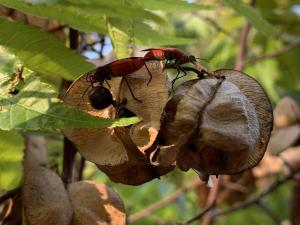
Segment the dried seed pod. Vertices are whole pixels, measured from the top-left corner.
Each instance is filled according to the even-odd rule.
[[[71,183],[68,187],[69,195],[73,206],[74,212],[73,220],[71,225],[95,225],[102,224],[119,225],[126,224],[126,218],[125,209],[122,201],[118,194],[109,187],[103,184],[90,181],[81,181],[79,182]]]
[[[24,209],[24,213],[27,225],[38,225],[42,224],[53,225],[67,225],[71,224],[73,210],[66,191],[62,182],[59,176],[50,170],[46,168],[41,166],[37,166],[29,171],[25,174],[22,192],[22,198]]]
[[[127,110],[142,118],[142,122],[128,127],[96,129],[64,129],[63,132],[76,146],[81,154],[88,160],[94,163],[114,181],[133,185],[142,184],[170,171],[175,166],[168,166],[167,168],[153,167],[149,164],[147,149],[155,148],[155,142],[157,134],[160,128],[160,117],[168,97],[169,93],[166,83],[166,76],[163,72],[163,64],[159,61],[148,61],[147,68],[144,66],[132,74],[126,75],[126,82],[123,78],[122,84],[119,78],[112,78],[110,83],[112,96],[119,101],[127,98],[127,104],[120,107],[126,107]],[[109,107],[103,110],[96,110],[91,107],[88,96],[85,93],[90,84],[87,80],[88,73],[75,81],[69,89],[63,99],[66,103],[77,107],[83,111],[95,116],[115,119],[118,115],[119,108]],[[133,92],[133,95],[142,102],[136,101],[133,97],[130,88]],[[147,69],[148,68],[152,76],[151,82],[149,82],[150,75]]]
[[[63,129],[63,133],[74,143],[80,153],[86,159],[100,165],[110,165],[119,164],[127,161],[128,157],[125,149],[119,138],[115,136],[114,128],[108,128],[99,129],[91,128]],[[64,102],[94,116],[105,118],[114,118],[115,114],[115,110],[112,105],[102,110],[98,110],[92,107],[89,98],[87,89],[88,90],[92,88],[90,83],[87,78],[92,71],[80,77],[72,84],[63,98]],[[120,78],[112,78],[110,82],[111,92],[114,98],[116,98],[121,80]]]
[[[295,124],[290,126],[282,128],[275,128],[272,133],[269,144],[268,145],[268,151],[273,155],[277,155],[279,154],[289,147],[296,145],[300,138],[300,124]]]
[[[225,82],[219,79],[206,79],[195,82],[185,93],[185,95],[178,101],[174,122],[169,121],[163,127],[174,127],[172,135],[167,129],[161,132],[163,137],[168,140],[168,152],[173,152],[177,157],[177,164],[181,169],[186,170],[193,168],[205,174],[228,174],[237,173],[254,166],[259,162],[265,151],[272,127],[272,109],[268,99],[260,85],[253,79],[238,71],[230,70],[222,70],[214,72],[217,76],[226,76]],[[164,153],[166,146],[162,146],[157,158],[162,160],[157,163],[171,162]],[[172,137],[174,141],[173,147],[171,144]],[[165,156],[164,160],[161,156]]]
[[[274,111],[274,119],[275,127],[272,134],[270,141],[268,145],[268,151],[273,155],[277,155],[284,151],[287,148],[296,145],[300,138],[300,111],[298,106],[295,101],[288,97],[285,97],[279,101]]]
[[[159,61],[149,61],[146,68],[145,66],[135,73],[129,74],[126,78],[136,98],[141,100],[141,102],[134,100],[126,82],[122,83],[120,91],[120,99],[127,99],[126,108],[144,120],[134,125],[130,128],[130,138],[139,150],[143,152],[152,146],[156,139],[160,126],[161,115],[169,97],[169,91],[167,81],[167,77],[163,71],[163,64]],[[150,75],[147,69],[148,68],[152,76],[151,82],[150,79]]]
[[[274,125],[278,128],[282,128],[293,125],[300,122],[300,111],[299,107],[295,101],[291,98],[287,96],[286,96],[279,101],[275,109],[274,110]]]
[[[47,165],[48,157],[48,150],[46,146],[45,138],[41,136],[35,135],[27,135],[26,138],[26,148],[24,156],[23,169],[24,167],[24,173],[28,173],[26,172],[29,171],[33,168],[39,166],[43,166]]]

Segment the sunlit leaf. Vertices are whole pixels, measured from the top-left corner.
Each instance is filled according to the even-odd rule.
[[[256,30],[269,37],[276,37],[278,33],[277,32],[275,28],[261,16],[259,12],[254,8],[244,3],[240,0],[224,0],[225,2],[237,12],[241,15],[243,15]]]
[[[23,24],[19,22],[11,22],[4,18],[0,17],[0,44],[16,55],[23,63],[28,68],[35,71],[55,76],[59,76],[71,80],[95,67],[93,65],[84,60],[84,58],[74,51],[64,47],[63,43],[50,34],[43,32],[32,26]]]
[[[134,5],[138,5],[145,8],[153,10],[157,10],[170,11],[168,12],[175,11],[200,10],[210,10],[214,8],[212,5],[199,4],[195,3],[188,3],[187,1],[179,0],[134,0],[130,0],[126,3]]]
[[[165,35],[155,30],[154,30],[149,26],[143,23],[137,22],[135,22],[133,27],[134,29],[134,36],[135,42],[136,44],[152,46],[170,46],[183,45],[192,44],[196,42],[197,41],[196,39],[188,38],[177,37],[169,35]]]
[[[111,18],[107,20],[108,35],[109,34],[115,54],[116,54],[117,58],[125,58],[130,56],[132,52],[132,49],[130,48],[130,44],[132,44],[133,28],[132,29],[133,24],[132,21],[128,20],[124,20],[120,21],[121,20],[115,20]],[[119,28],[122,27],[122,28],[126,27],[126,32]]]
[[[2,189],[9,190],[15,188],[19,185],[22,173],[22,161],[24,146],[23,141],[23,137],[16,131],[11,131],[9,132],[0,130],[0,190]]]
[[[56,98],[57,94],[49,85],[32,76],[26,81],[26,84],[19,94],[12,96],[4,93],[0,93],[0,129],[6,130],[17,129],[50,129],[73,128],[85,128],[89,127],[94,128],[101,128],[111,126],[125,126],[140,121],[140,119],[136,117],[125,119],[109,120],[91,116],[66,105]]]
[[[64,24],[67,24],[74,28],[84,31],[95,31],[103,33],[106,33],[106,29],[105,16],[116,17],[127,17],[134,18],[147,19],[152,20],[158,22],[162,22],[162,19],[158,16],[142,8],[130,7],[122,1],[114,1],[92,0],[86,1],[58,0],[58,3],[52,4],[32,4],[19,0],[12,1],[8,0],[0,0],[0,3],[8,7],[17,9],[24,12],[37,16],[42,17],[46,17],[50,19],[56,20]]]

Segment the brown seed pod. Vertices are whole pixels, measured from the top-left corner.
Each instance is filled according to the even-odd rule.
[[[88,160],[95,163],[102,170],[114,181],[133,185],[142,184],[170,171],[175,166],[169,166],[166,168],[153,167],[149,165],[148,154],[149,149],[155,149],[157,135],[160,128],[160,120],[163,109],[167,101],[169,93],[166,82],[166,76],[163,71],[163,66],[161,62],[157,61],[148,61],[147,66],[152,76],[152,80],[149,83],[150,75],[146,67],[144,66],[134,73],[126,76],[126,81],[119,78],[112,78],[110,85],[113,98],[120,102],[124,99],[128,99],[126,105],[120,105],[134,114],[142,118],[141,122],[128,127],[96,129],[64,129],[63,132],[76,146],[81,154]],[[85,93],[90,84],[87,80],[88,74],[82,76],[74,82],[67,92],[63,99],[66,103],[77,107],[83,111],[92,115],[102,117],[114,119],[118,116],[119,108],[115,108],[111,106],[103,110],[96,110],[90,105],[88,97]],[[132,90],[134,97],[141,101],[134,100],[130,90]]]
[[[164,121],[163,127],[172,129],[161,130],[162,136],[170,146],[161,146],[157,159],[159,159],[158,164],[170,163],[174,159],[168,160],[169,154],[166,154],[166,149],[174,155],[177,155],[177,164],[181,169],[186,170],[193,168],[205,174],[228,174],[237,173],[254,166],[260,161],[265,151],[269,138],[272,127],[272,109],[269,101],[265,93],[259,84],[253,79],[238,71],[230,70],[220,70],[215,72],[216,75],[227,77],[224,81],[217,79],[206,79],[198,81],[194,81],[190,88],[186,88],[185,93],[177,104],[175,117],[173,122],[168,120]]]
[[[72,225],[97,225],[102,224],[119,225],[126,224],[126,218],[125,209],[122,201],[118,195],[109,187],[103,184],[90,181],[81,181],[79,182],[71,183],[68,187],[69,195],[73,206],[74,214],[73,218]]]
[[[144,120],[134,125],[130,128],[130,138],[138,149],[143,152],[152,146],[156,139],[160,126],[160,119],[169,96],[169,92],[166,73],[164,75],[162,62],[156,61],[151,61],[146,63],[152,76],[151,82],[150,80],[150,75],[145,66],[135,73],[125,76],[136,98],[140,99],[142,102],[134,100],[126,82],[123,81],[121,85],[119,97],[121,99],[127,99],[126,108]]]
[[[24,209],[24,213],[27,225],[38,225],[42,224],[53,225],[67,225],[71,224],[72,218],[72,207],[68,197],[67,193],[61,180],[59,176],[50,170],[46,168],[41,166],[37,166],[29,171],[25,174],[22,192],[22,198]]]
[[[300,111],[299,107],[295,101],[291,98],[287,96],[286,96],[279,101],[275,109],[274,110],[274,123],[275,127],[280,128],[282,128],[290,126],[300,122]]]
[[[300,110],[297,104],[294,100],[289,97],[283,97],[278,103],[274,111],[274,119],[275,127],[272,134],[270,141],[268,145],[268,151],[273,155],[277,155],[284,151],[287,148],[296,145],[300,139]]]
[[[128,156],[124,147],[120,140],[116,136],[113,128],[108,128],[99,129],[91,128],[63,129],[63,133],[74,143],[82,156],[86,159],[97,164],[104,165],[110,165],[119,164],[128,160]],[[88,92],[92,87],[87,78],[92,71],[80,77],[72,84],[63,98],[64,102],[81,110],[91,115],[106,118],[114,118],[115,114],[115,110],[112,105],[102,110],[98,110],[92,107],[89,99]],[[112,78],[112,80],[108,81],[111,87],[111,91],[114,98],[118,95],[118,91],[121,80],[121,78]]]

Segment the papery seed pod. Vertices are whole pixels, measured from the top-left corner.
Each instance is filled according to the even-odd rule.
[[[300,122],[300,111],[299,107],[295,101],[291,98],[287,96],[286,96],[279,101],[275,109],[274,110],[274,123],[275,127],[280,128],[282,128],[290,126]]]
[[[193,168],[205,174],[228,174],[237,173],[254,166],[259,162],[265,151],[272,127],[272,109],[268,99],[260,85],[253,79],[245,75],[238,71],[230,70],[215,71],[215,75],[227,77],[224,81],[217,79],[205,79],[194,82],[177,103],[176,112],[173,122],[167,120],[163,124],[164,128],[174,127],[171,129],[161,130],[162,138],[167,140],[168,146],[161,146],[157,159],[159,159],[158,164],[170,163],[168,152],[177,155],[177,164],[181,169],[185,170]]]
[[[73,210],[66,191],[62,182],[59,176],[50,170],[46,168],[41,166],[37,166],[29,171],[25,174],[22,192],[22,198],[25,218],[28,225],[39,225],[43,224],[52,225],[70,225],[72,220],[72,216]]]
[[[300,110],[296,102],[292,99],[288,97],[285,97],[279,101],[274,111],[274,121],[275,125],[270,141],[268,145],[268,151],[273,155],[277,155],[284,151],[287,148],[295,145],[299,142],[300,138]]]
[[[100,183],[96,183],[92,181],[81,181],[79,182],[71,183],[68,187],[69,195],[73,206],[74,212],[73,220],[71,225],[97,225],[102,224],[119,225],[126,224],[126,217],[124,205],[121,199],[115,191],[109,187],[105,185]]]
[[[119,128],[115,130],[116,134],[123,144],[125,146],[128,157],[128,161],[124,163],[121,163],[117,165],[102,165],[98,164],[99,169],[106,173],[112,181],[125,184],[134,185],[139,185],[165,174],[172,170],[174,167],[173,165],[169,166],[154,166],[150,164],[145,154],[137,148],[133,142],[128,135],[130,128]]]
[[[128,158],[126,151],[120,140],[116,136],[113,128],[108,128],[99,129],[91,128],[63,129],[63,133],[73,142],[82,156],[86,159],[97,164],[112,165],[126,162]],[[114,118],[115,114],[115,110],[112,105],[102,110],[98,110],[92,107],[90,101],[87,91],[91,88],[90,83],[87,78],[91,72],[89,72],[80,77],[72,84],[63,98],[64,102],[81,110],[91,115],[106,118]],[[111,88],[111,92],[114,98],[116,98],[121,80],[120,78],[113,78],[110,83]]]
[[[130,128],[130,138],[140,151],[144,152],[146,150],[155,142],[160,126],[161,115],[169,97],[169,93],[167,77],[163,70],[163,65],[158,61],[147,62],[148,68],[151,70],[152,78],[149,82],[149,74],[145,67],[141,68],[138,72],[128,75],[126,78],[132,90],[134,90],[134,94],[136,98],[141,99],[142,102],[134,101],[127,84],[124,80],[120,89],[119,99],[127,99],[126,108],[144,120],[134,125]]]
[[[119,78],[112,78],[110,83],[112,96],[118,102],[127,99],[126,105],[120,105],[120,108],[124,107],[129,111],[143,119],[140,123],[135,124],[129,127],[94,129],[64,129],[63,132],[76,146],[84,158],[94,163],[114,181],[126,184],[136,185],[144,183],[160,176],[172,170],[175,166],[159,167],[154,167],[149,163],[147,150],[156,148],[156,139],[160,126],[160,122],[161,114],[168,98],[169,92],[167,85],[166,75],[163,71],[163,65],[158,61],[150,61],[146,64],[152,75],[152,79],[149,83],[149,73],[145,65],[134,73],[126,76],[127,81],[123,80],[121,85]],[[115,119],[118,115],[119,108],[109,107],[103,110],[95,110],[90,106],[88,97],[85,93],[90,84],[87,81],[88,73],[75,81],[69,89],[64,97],[64,101],[72,106],[76,106],[83,111],[92,115],[101,117]],[[134,92],[134,96],[143,102],[136,101],[130,91],[128,84]]]

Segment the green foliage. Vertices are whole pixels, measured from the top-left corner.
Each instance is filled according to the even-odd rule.
[[[206,10],[210,10],[214,8],[212,5],[199,4],[193,3],[188,4],[186,1],[180,0],[163,0],[165,1],[157,0],[130,0],[126,3],[133,5],[137,5],[143,8],[154,10],[161,10],[169,12],[187,11]]]
[[[275,28],[269,23],[265,20],[262,17],[257,10],[256,10],[252,7],[243,3],[242,1],[238,0],[239,1],[233,0],[224,0],[227,4],[240,14],[244,16],[258,31],[265,35],[270,37],[270,36],[275,38],[277,36],[277,32]]]
[[[23,137],[16,131],[11,131],[9,132],[0,130],[0,190],[9,190],[15,188],[19,185],[21,177],[22,171],[22,161],[24,145],[23,142]]]
[[[138,118],[111,120],[94,117],[77,110],[64,104],[56,98],[57,94],[51,87],[51,86],[42,82],[38,79],[31,75],[26,81],[26,84],[18,95],[12,96],[9,97],[7,94],[0,93],[0,104],[2,108],[0,112],[0,128],[4,130],[9,130],[18,128],[21,129],[50,129],[73,128],[82,128],[87,127],[100,128],[110,126],[126,126],[130,124],[138,122]]]
[[[294,27],[300,22],[300,17],[292,9],[296,1],[257,0],[254,7],[247,6],[246,1],[224,0],[225,5],[218,4],[222,1],[214,1],[214,5],[208,5],[213,1],[189,2],[181,0],[16,0],[0,0],[0,4],[36,16],[58,21],[62,24],[84,32],[96,32],[109,37],[117,58],[130,56],[134,46],[178,46],[188,53],[207,60],[200,61],[211,70],[234,67],[237,53],[240,49],[239,40],[245,21],[249,21],[254,29],[250,28],[247,45],[248,49],[245,62],[272,53],[289,44],[299,41],[300,31]],[[60,170],[63,145],[63,137],[58,130],[62,128],[124,126],[140,121],[138,118],[122,119],[113,121],[92,117],[62,103],[57,97],[60,88],[61,78],[73,79],[95,67],[76,52],[65,47],[66,43],[30,25],[0,17],[0,189],[11,189],[17,186],[20,180],[23,138],[16,129],[33,131],[46,137],[49,150],[51,166],[57,163]],[[274,104],[284,95],[292,95],[300,101],[300,67],[299,60],[300,50],[299,46],[282,53],[278,56],[264,59],[253,64],[246,64],[244,71],[255,78],[263,85]],[[175,171],[163,177],[137,187],[130,187],[112,182],[92,164],[89,162],[84,172],[84,178],[105,182],[116,189],[124,201],[129,213],[134,213],[163,198],[192,180],[195,174]],[[144,218],[134,224],[155,224],[162,220],[170,224],[181,221],[186,221],[202,210],[199,206],[196,191],[190,191],[169,205],[160,209],[148,218]],[[256,206],[216,220],[216,224],[273,224],[272,220]],[[287,209],[290,186],[285,186],[268,197],[263,203],[282,219],[289,217]],[[21,65],[25,66],[24,73],[25,80],[17,84],[21,91],[16,96],[8,94],[13,74]],[[279,30],[283,38],[277,40]]]
[[[34,71],[49,74],[47,75],[59,76],[71,80],[83,73],[95,67],[83,59],[80,55],[69,49],[64,47],[63,43],[51,35],[41,31],[34,27],[17,22],[12,22],[0,17],[0,44],[8,49],[18,57],[22,61],[25,66]]]

